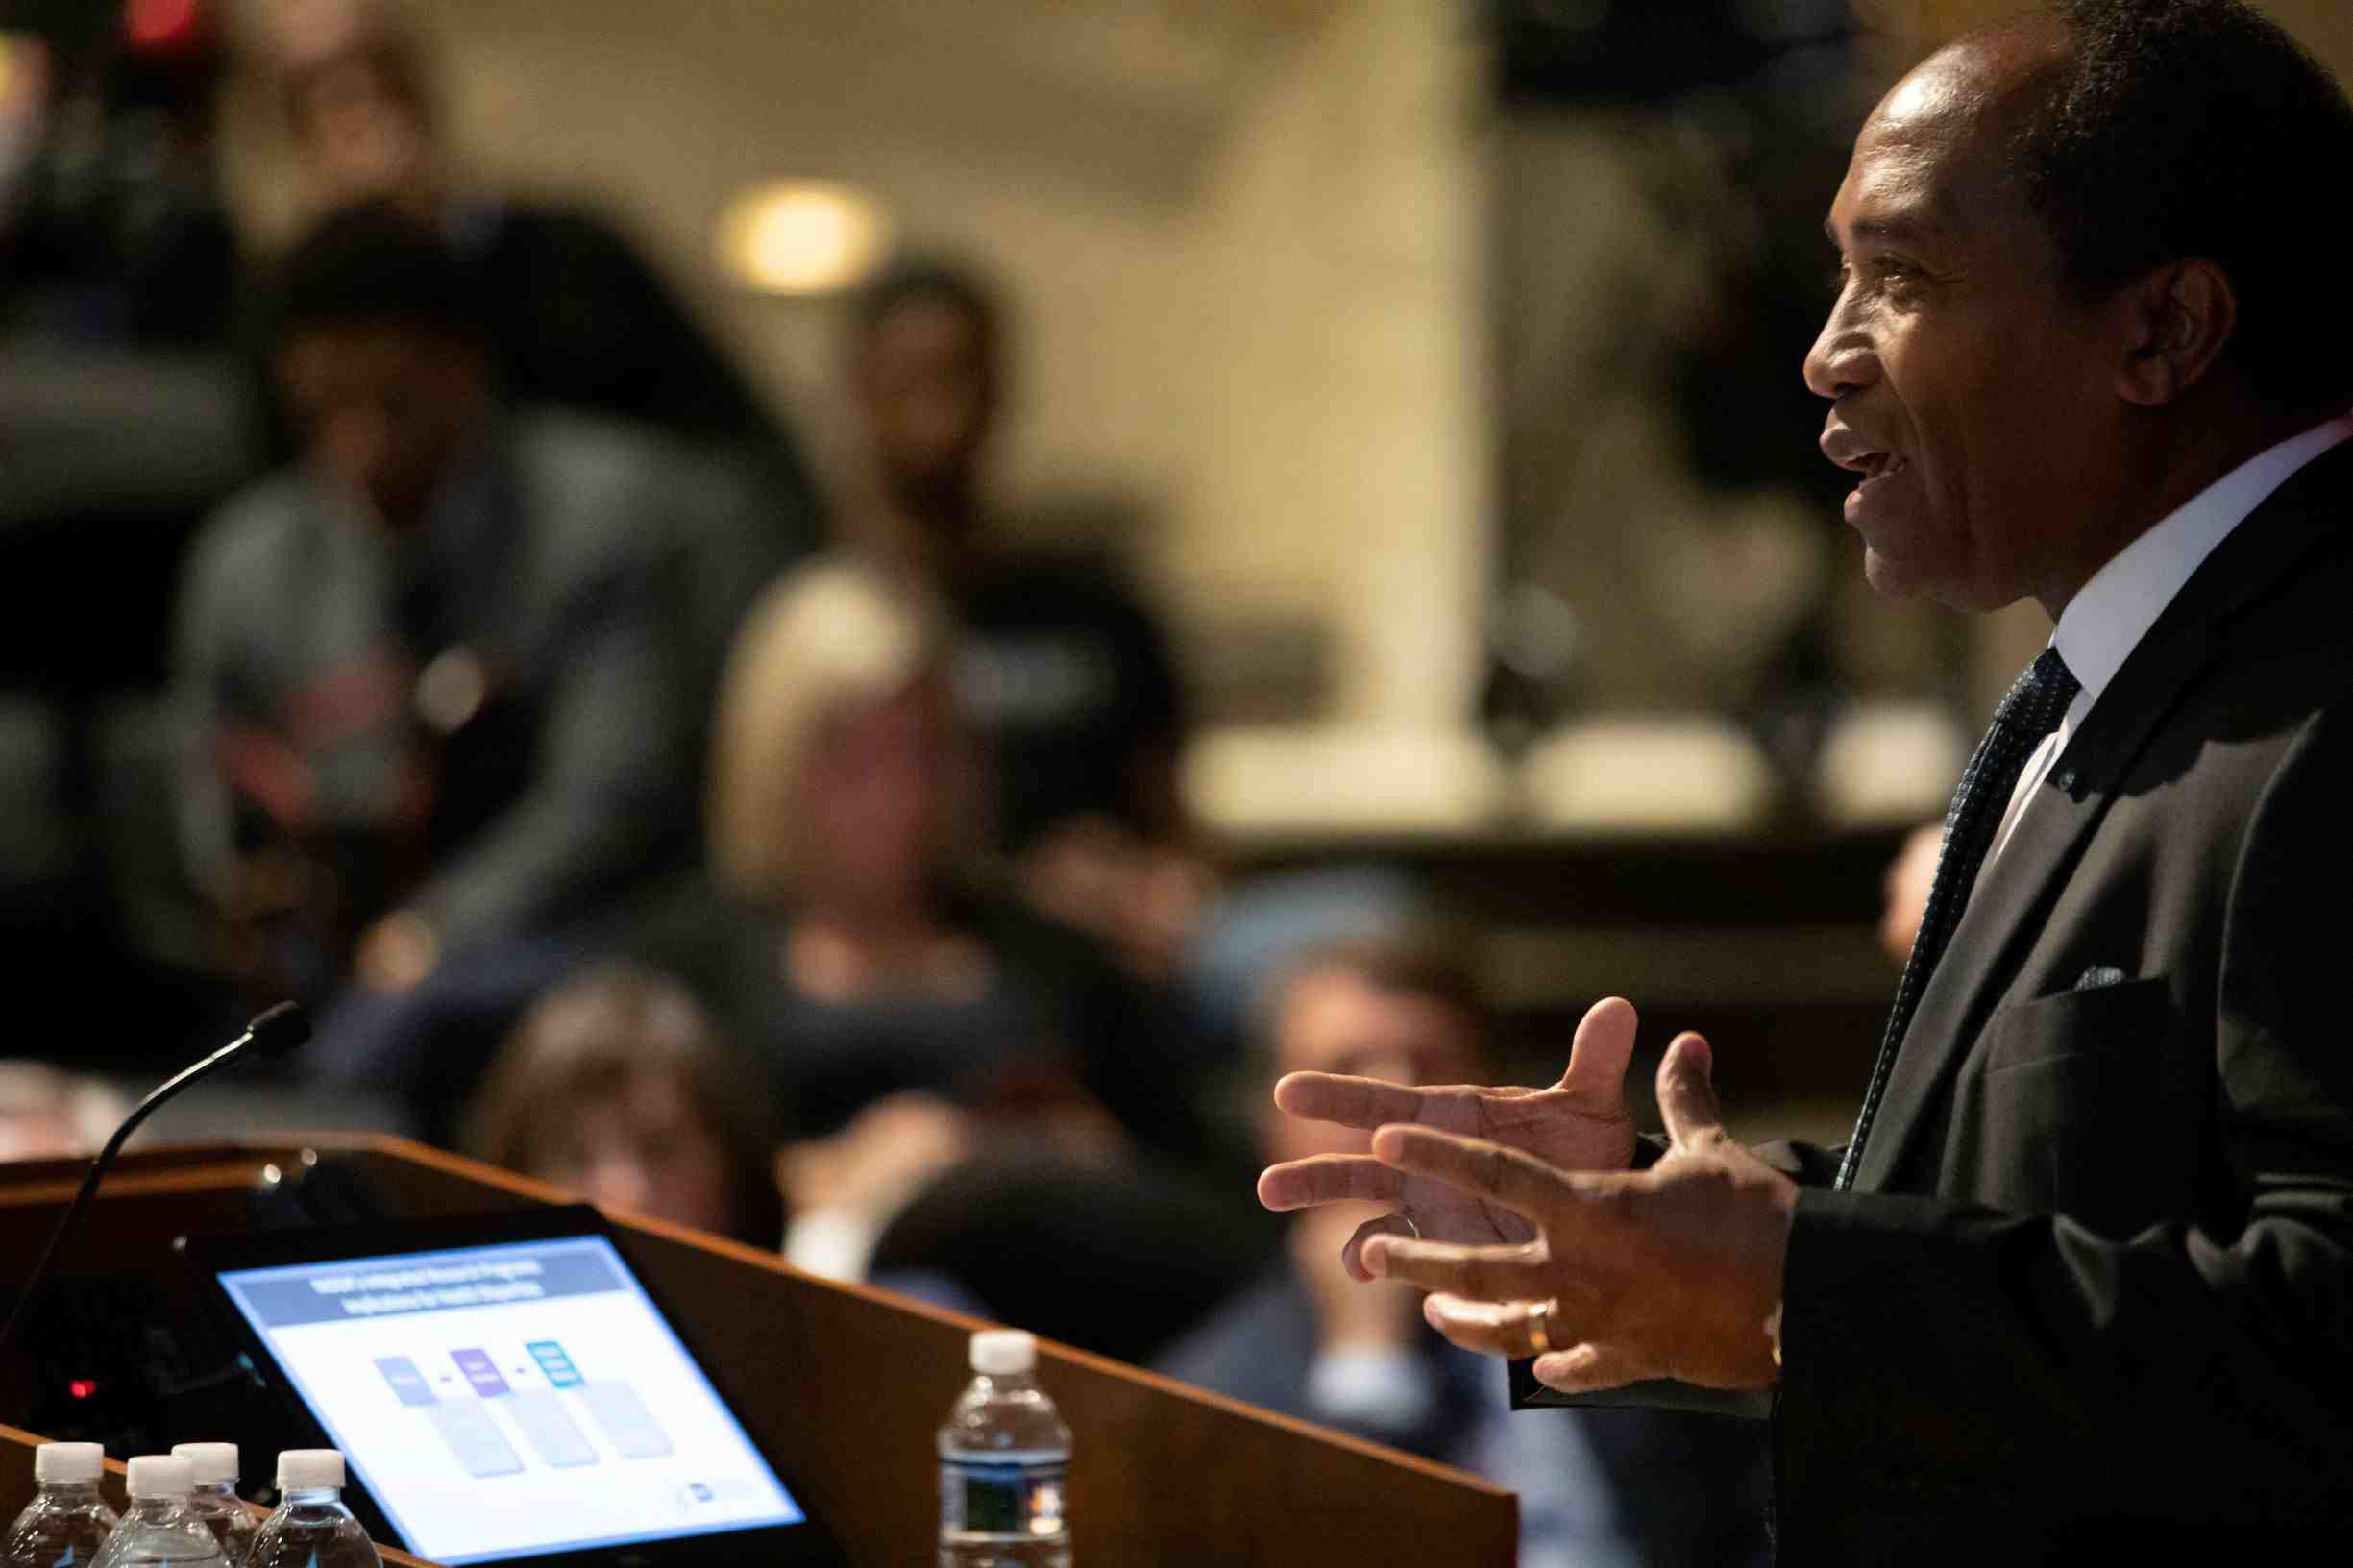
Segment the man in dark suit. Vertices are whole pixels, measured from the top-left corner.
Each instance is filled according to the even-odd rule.
[[[570,930],[693,860],[701,735],[727,628],[781,563],[753,490],[737,474],[630,428],[505,402],[491,372],[478,293],[437,233],[385,203],[332,213],[287,255],[273,297],[273,366],[303,438],[304,457],[231,499],[192,548],[178,623],[176,675],[187,756],[181,816],[189,863],[219,906],[257,986],[324,997],[349,973],[379,992],[408,992],[451,958],[476,959]]]
[[[1659,1069],[1665,1142],[1636,1140],[1620,1091],[1635,1020],[1615,999],[1587,1016],[1561,1083],[1544,1090],[1406,1090],[1362,1079],[1295,1076],[1277,1087],[1285,1110],[1377,1129],[1371,1154],[1274,1166],[1260,1190],[1278,1209],[1350,1195],[1395,1206],[1347,1243],[1351,1270],[1425,1286],[1431,1321],[1461,1345],[1523,1359],[1549,1387],[1579,1396],[1652,1379],[1772,1393],[1782,1561],[2060,1562],[2094,1549],[2341,1547],[2353,1508],[2353,1079],[2332,909],[2353,844],[2353,308],[2310,275],[2297,217],[2320,194],[2311,173],[2353,163],[2353,110],[2324,72],[2239,0],[2072,0],[2050,13],[1962,40],[1900,83],[1867,122],[1828,218],[1843,281],[1805,377],[1832,404],[1824,451],[1864,478],[1845,505],[1877,587],[1985,610],[2032,595],[2057,618],[2052,644],[2004,702],[1953,803],[1935,886],[1851,1145],[1742,1149],[1722,1132],[1704,1041],[1679,1036]]]

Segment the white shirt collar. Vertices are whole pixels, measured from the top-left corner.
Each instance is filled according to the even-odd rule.
[[[2083,689],[2071,712],[2085,714],[2159,616],[2212,551],[2233,529],[2301,468],[2353,435],[2353,412],[2320,424],[2264,452],[2218,479],[2133,542],[2102,567],[2071,600],[2060,617],[2050,640]]]

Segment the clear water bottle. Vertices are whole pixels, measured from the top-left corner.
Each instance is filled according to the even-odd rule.
[[[118,1518],[99,1494],[99,1482],[103,1474],[103,1449],[97,1442],[40,1443],[36,1450],[34,1467],[37,1489],[34,1500],[19,1513],[0,1542],[0,1568],[61,1568],[88,1564],[109,1537]]]
[[[972,1335],[969,1363],[976,1374],[938,1433],[941,1510],[939,1568],[1070,1568],[1072,1554],[1065,1499],[1071,1436],[1051,1400],[1034,1380],[1036,1355],[1034,1335],[1022,1331],[988,1331]]]
[[[92,1562],[96,1568],[224,1568],[225,1560],[213,1533],[190,1511],[189,1499],[194,1481],[188,1460],[167,1456],[142,1456],[129,1460],[127,1489],[131,1505]]]
[[[243,1563],[258,1526],[236,1490],[240,1473],[238,1445],[223,1442],[175,1444],[172,1455],[189,1460],[194,1482],[189,1509],[208,1526],[219,1543],[224,1558],[233,1568]]]
[[[344,1458],[336,1449],[284,1451],[278,1458],[277,1484],[282,1496],[278,1509],[258,1528],[244,1568],[381,1568],[380,1559],[366,1531],[339,1498],[345,1479]]]

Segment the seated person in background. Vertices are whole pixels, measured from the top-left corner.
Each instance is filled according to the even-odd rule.
[[[272,0],[264,40],[292,150],[318,211],[380,198],[438,230],[469,271],[484,302],[490,349],[501,379],[514,396],[653,426],[677,438],[730,447],[752,459],[778,492],[771,522],[797,553],[814,544],[818,494],[796,442],[631,243],[604,218],[587,210],[495,198],[458,188],[440,125],[432,59],[393,0]]]
[[[999,1128],[1019,1127],[1091,1159],[1114,1156],[1128,1140],[1187,1153],[1191,1102],[1162,1071],[1137,991],[1090,941],[980,890],[971,874],[974,769],[949,685],[947,625],[925,596],[856,564],[824,561],[778,582],[746,626],[724,683],[718,718],[708,831],[718,892],[690,891],[647,939],[651,956],[698,981],[773,1075],[796,1132],[804,1137],[840,1133],[863,1110],[891,1095],[919,1092]]]
[[[1020,892],[1044,912],[1100,937],[1139,972],[1156,980],[1167,974],[1206,891],[1206,870],[1185,848],[1175,770],[1186,723],[1172,657],[1158,622],[1109,563],[1081,552],[1011,547],[983,497],[983,466],[997,421],[1004,357],[1002,310],[986,284],[954,266],[911,263],[872,282],[856,306],[847,380],[866,449],[868,482],[845,513],[846,541],[888,570],[929,586],[949,601],[966,632],[955,676],[966,709],[991,754],[993,799],[989,827],[996,847],[1014,857]]]
[[[132,1103],[110,1086],[36,1062],[0,1060],[0,1162],[94,1156],[133,1109]]]
[[[607,1210],[674,1222],[773,1250],[783,1234],[783,1204],[773,1177],[774,1123],[758,1084],[720,1038],[706,1013],[679,984],[643,971],[607,968],[574,979],[535,1003],[500,1049],[466,1115],[465,1152],[489,1163],[565,1188]]]
[[[1424,1324],[1418,1290],[1357,1285],[1342,1268],[1339,1250],[1360,1222],[1385,1210],[1373,1204],[1305,1211],[1291,1224],[1287,1261],[1161,1358],[1161,1369],[1190,1384],[1463,1466],[1521,1494],[1523,1565],[1724,1565],[1766,1560],[1761,1523],[1765,1447],[1761,1426],[1710,1416],[1620,1409],[1510,1413],[1504,1369],[1447,1344]],[[1265,1081],[1307,1069],[1420,1084],[1484,1081],[1490,1071],[1484,1013],[1463,944],[1439,931],[1411,929],[1314,948],[1287,965],[1261,998],[1260,1035]],[[1261,1138],[1274,1160],[1360,1151],[1369,1135],[1281,1115],[1265,1094]]]
[[[183,591],[174,673],[188,748],[181,820],[192,870],[231,921],[233,969],[257,992],[321,998],[352,971],[380,992],[409,988],[450,956],[568,925],[653,876],[691,864],[704,695],[678,581],[693,540],[742,521],[745,495],[650,436],[571,416],[506,406],[496,393],[476,296],[441,240],[397,209],[371,204],[331,216],[284,258],[274,300],[271,362],[301,433],[302,459],[230,501],[193,548]]]

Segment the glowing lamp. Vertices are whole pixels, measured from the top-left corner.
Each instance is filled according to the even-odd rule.
[[[717,226],[715,245],[722,269],[737,283],[758,292],[787,295],[820,295],[851,287],[870,274],[888,253],[891,223],[873,199],[851,187],[814,180],[769,183],[747,191],[731,203]]]

